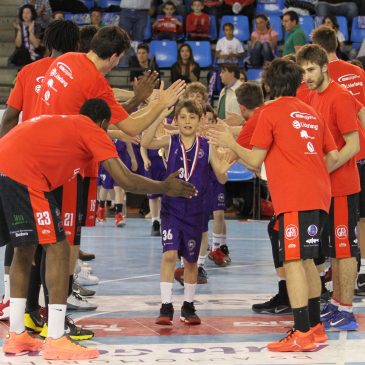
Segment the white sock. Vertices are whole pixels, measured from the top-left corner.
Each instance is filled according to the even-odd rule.
[[[353,306],[351,305],[340,305],[338,308],[339,311],[345,311],[351,313],[353,312]]]
[[[65,331],[64,332],[65,319],[66,309],[66,305],[62,304],[49,304],[48,307],[48,332],[47,337],[55,339],[57,339],[63,336]]]
[[[327,272],[323,271],[321,272],[320,273],[320,277],[322,277],[326,275],[326,273]]]
[[[8,274],[4,274],[4,295],[3,302],[6,303],[10,298],[10,275]]]
[[[212,250],[215,251],[217,249],[223,244],[222,240],[222,238],[223,240],[222,235],[217,234],[213,233],[213,235]]]
[[[152,224],[154,221],[158,221],[160,224],[160,217],[153,217],[151,218]]]
[[[221,235],[222,245],[226,244],[226,234],[223,234]]]
[[[173,283],[165,282],[160,282],[161,298],[162,305],[163,304],[173,303],[172,302],[172,291]]]
[[[338,307],[340,306],[340,304],[336,299],[332,298],[331,297],[330,303],[335,306]]]
[[[365,274],[365,259],[361,259],[361,264],[359,274]]]
[[[194,284],[184,283],[184,301],[185,301],[190,303],[194,301],[195,292],[196,290],[196,285],[198,284]]]
[[[180,264],[181,268],[184,268],[184,259],[182,256],[180,259],[181,266]]]
[[[197,263],[198,267],[203,267],[205,266],[205,262],[206,260],[207,254],[206,254],[202,256],[199,255]]]
[[[24,317],[26,306],[26,298],[10,298],[10,327],[9,331],[12,332],[16,332],[14,333],[19,334],[25,331],[24,321]]]

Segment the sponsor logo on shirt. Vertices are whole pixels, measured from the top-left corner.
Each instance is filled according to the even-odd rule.
[[[340,239],[342,238],[346,238],[348,234],[347,229],[348,228],[344,225],[340,225],[336,227],[335,230],[336,237]]]
[[[310,142],[308,142],[307,145],[307,150],[310,151],[308,152],[312,154],[315,153],[315,149],[313,144]]]
[[[317,236],[318,231],[318,227],[315,225],[314,224],[310,225],[307,229],[307,232],[309,236],[314,237],[316,234]]]
[[[65,89],[68,85],[68,82],[66,81],[65,80],[58,72],[56,68],[53,68],[50,73],[50,76],[53,77],[59,81],[64,87]]]
[[[359,78],[361,77],[355,74],[345,74],[347,75],[343,75],[338,78],[338,82],[342,83],[345,82]]]
[[[222,203],[225,201],[225,197],[224,193],[220,193],[219,195],[218,193],[218,201]]]
[[[291,240],[292,240],[298,237],[298,229],[296,225],[292,224],[289,224],[285,229],[285,235],[286,239]]]
[[[309,136],[308,132],[305,130],[301,130],[300,133],[301,138],[306,139],[315,139],[315,137]]]
[[[307,239],[306,242],[310,244],[314,244],[319,242],[319,239],[311,238],[309,239]]]
[[[57,62],[57,67],[68,77],[73,80],[74,79],[72,71],[69,66],[62,62]]]
[[[288,245],[288,248],[296,248],[296,244],[292,243]]]
[[[59,91],[55,88],[54,87],[54,81],[52,78],[47,81],[47,85],[48,87],[56,92],[57,92]]]
[[[29,235],[28,232],[19,231],[21,232],[16,232],[15,234],[15,238],[16,237],[28,236]]]
[[[198,154],[198,158],[200,159],[204,157],[205,153],[203,149],[200,149]]]
[[[348,245],[344,242],[340,242],[342,243],[339,243],[339,247],[343,248],[347,246]]]
[[[304,119],[308,121],[311,120],[316,120],[316,117],[311,115],[311,114],[301,112],[297,111],[295,111],[290,114],[290,115],[292,118],[299,119]]]
[[[43,229],[41,232],[43,233],[41,234],[50,234],[51,232],[51,231],[47,229]]]
[[[38,94],[40,91],[44,78],[44,76],[40,76],[36,78],[36,82],[38,83],[35,87],[35,92]]]

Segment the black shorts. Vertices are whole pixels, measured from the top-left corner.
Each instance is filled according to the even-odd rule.
[[[332,198],[329,216],[329,239],[328,246],[325,251],[328,256],[334,258],[345,258],[356,257],[359,253],[359,249],[357,235],[358,207],[358,194],[353,194],[351,195]]]
[[[357,161],[357,165],[359,173],[361,190],[359,194],[359,217],[361,218],[365,218],[365,159]]]
[[[42,192],[34,190],[9,178],[5,174],[0,174],[0,246],[10,243],[15,247],[24,245],[45,244],[53,244],[65,239],[65,234],[62,223],[61,214],[54,196],[51,192]]]
[[[83,204],[82,215],[82,223],[81,221],[82,226],[91,227],[95,227],[96,217],[96,207],[97,189],[97,185],[98,177],[85,177],[82,182],[83,188],[83,201],[82,206]]]
[[[321,256],[321,236],[328,217],[327,213],[321,210],[308,210],[310,211],[291,212],[283,213],[278,216],[279,226],[279,261],[281,262],[304,259],[315,259]]]
[[[80,245],[81,237],[81,228],[82,216],[83,190],[82,177],[78,174],[77,177],[67,182],[67,183],[53,191],[56,201],[62,212],[62,220],[66,237],[71,245]]]

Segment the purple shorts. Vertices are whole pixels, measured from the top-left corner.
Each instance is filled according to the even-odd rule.
[[[221,184],[217,181],[216,181],[212,184],[211,191],[211,203],[212,201],[211,210],[212,212],[220,210],[225,210],[226,208],[226,194],[225,185]]]
[[[147,177],[153,180],[158,181],[163,181],[165,178],[166,172],[166,168],[161,157],[157,156],[158,157],[151,158],[151,165],[149,170],[145,172],[145,177]],[[154,199],[163,196],[160,194],[149,194],[146,196],[150,199]]]
[[[102,186],[105,189],[109,190],[114,188],[114,181],[113,179],[107,171],[101,166],[99,167],[98,186]]]
[[[190,226],[191,225],[183,224],[175,217],[172,216],[168,217],[163,217],[161,224],[161,228],[163,252],[166,252],[172,250],[176,250],[184,259],[190,263],[194,263],[198,261],[199,254],[203,232],[202,229],[195,229]]]

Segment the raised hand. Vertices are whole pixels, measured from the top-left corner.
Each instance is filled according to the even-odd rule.
[[[164,194],[174,197],[180,197],[191,198],[196,195],[198,193],[195,187],[191,184],[183,180],[176,179],[176,178],[179,174],[179,170],[169,175],[167,179],[164,182],[165,186],[165,190]]]
[[[157,83],[158,78],[159,74],[155,71],[146,71],[140,79],[135,78],[133,84],[133,89],[136,96],[137,97],[142,101],[146,100],[152,93]]]
[[[207,134],[209,143],[218,146],[231,148],[236,143],[233,135],[228,126],[226,125],[219,124],[209,129],[209,130]]]
[[[186,84],[184,80],[176,80],[170,87],[165,90],[164,89],[164,83],[163,81],[161,82],[159,100],[159,104],[165,107],[165,108],[169,108],[174,105],[183,94],[185,90]]]

